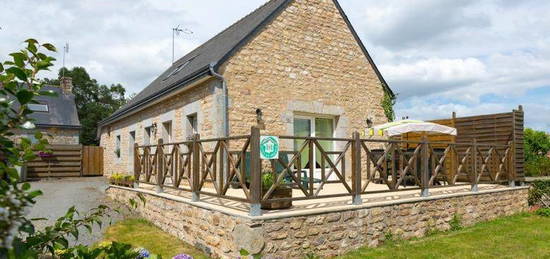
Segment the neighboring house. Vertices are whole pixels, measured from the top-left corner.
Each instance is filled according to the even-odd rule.
[[[133,144],[155,144],[161,137],[165,143],[185,140],[197,132],[203,138],[208,138],[249,134],[251,126],[257,125],[256,110],[261,109],[266,127],[261,134],[331,137],[350,137],[353,131],[363,131],[367,126],[368,119],[377,124],[387,122],[381,103],[385,92],[392,93],[336,0],[271,0],[176,62],[125,106],[101,122],[99,130],[102,145],[105,149],[105,173],[131,172],[133,168]]]
[[[34,132],[39,131],[45,134],[44,137],[48,140],[50,144],[59,145],[78,145],[81,127],[78,117],[75,101],[75,97],[72,92],[72,82],[71,78],[66,77],[61,79],[61,86],[44,86],[41,90],[46,91],[51,90],[57,93],[57,96],[39,96],[35,98],[40,104],[29,104],[28,106],[33,112],[29,117],[33,119],[37,129],[26,131],[19,131],[15,136],[16,140],[23,136],[28,138],[34,141]]]

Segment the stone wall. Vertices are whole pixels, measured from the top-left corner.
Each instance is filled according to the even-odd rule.
[[[80,134],[80,130],[78,129],[51,128],[38,128],[37,130],[43,134],[44,138],[48,140],[50,144],[55,145],[76,145],[80,144],[79,139]],[[23,137],[31,139],[34,137],[36,130],[30,131],[25,131],[21,130],[15,132],[15,136],[11,137],[14,141],[18,142]]]
[[[485,191],[478,193],[451,194],[424,198],[418,198],[371,204],[339,211],[329,211],[321,214],[290,217],[252,217],[222,213],[201,203],[194,204],[183,200],[178,201],[144,191],[147,201],[146,206],[138,209],[141,215],[162,229],[199,248],[216,257],[231,258],[238,256],[238,251],[244,247],[250,251],[257,250],[268,258],[298,258],[310,253],[322,256],[333,256],[340,255],[363,246],[378,247],[385,239],[387,233],[392,233],[393,237],[406,239],[424,236],[428,230],[446,230],[450,228],[449,223],[455,214],[460,215],[462,224],[467,226],[475,223],[526,211],[528,188],[520,188]],[[112,186],[107,192],[109,197],[124,202],[136,195],[136,190]]]
[[[237,225],[251,225],[251,220],[242,217],[232,216],[212,210],[205,209],[182,202],[167,199],[145,194],[147,201],[145,206],[139,206],[136,213],[148,220],[161,229],[196,247],[213,256],[220,257],[224,257],[230,255],[238,255],[237,242],[233,236],[233,231]],[[135,192],[126,190],[118,187],[113,187],[107,190],[107,195],[112,199],[125,203],[131,198],[138,199]]]
[[[268,220],[263,223],[266,240],[265,254],[281,256],[291,258],[311,252],[318,255],[327,256],[336,256],[363,246],[375,247],[381,244],[389,232],[395,238],[409,239],[415,237],[421,237],[431,230],[448,230],[450,227],[449,223],[455,214],[461,215],[463,225],[468,226],[478,222],[486,221],[507,215],[511,215],[527,209],[527,189],[475,195],[470,194],[462,196],[446,198],[435,198],[431,200],[400,203],[394,202],[387,205],[373,207],[366,209],[331,213],[320,215],[286,219]]]

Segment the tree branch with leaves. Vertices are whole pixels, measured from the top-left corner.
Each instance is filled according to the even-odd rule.
[[[77,239],[80,234],[79,229],[84,228],[91,232],[93,225],[102,225],[102,218],[119,211],[103,205],[92,210],[83,216],[73,207],[68,210],[66,214],[58,219],[55,224],[40,231],[36,231],[33,223],[34,219],[26,218],[35,202],[35,198],[43,193],[38,190],[32,190],[29,183],[19,183],[19,176],[15,166],[21,166],[37,157],[37,152],[47,151],[48,142],[40,132],[35,133],[36,142],[34,145],[28,138],[21,138],[15,143],[14,138],[17,133],[23,131],[33,131],[35,127],[33,121],[29,116],[32,112],[27,105],[39,103],[34,99],[38,96],[55,96],[54,91],[42,91],[43,82],[37,78],[39,73],[48,70],[53,66],[54,58],[48,55],[56,51],[55,47],[50,43],[40,44],[37,40],[27,39],[25,49],[10,54],[11,60],[0,63],[0,258],[34,258],[44,254],[49,253],[56,257],[67,258],[136,258],[136,252],[129,251],[130,246],[116,243],[96,248],[89,248],[82,246],[70,247],[67,237],[72,236]],[[138,202],[131,198],[130,205],[136,207]],[[63,255],[56,255],[57,251],[63,251]],[[137,196],[144,202],[143,196]]]

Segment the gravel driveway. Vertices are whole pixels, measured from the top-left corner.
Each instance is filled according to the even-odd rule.
[[[53,224],[56,219],[64,215],[71,206],[75,206],[81,214],[85,214],[91,209],[96,207],[101,204],[111,204],[105,198],[105,190],[107,187],[106,179],[102,177],[95,177],[91,178],[71,178],[42,180],[37,182],[31,182],[32,190],[41,189],[44,195],[37,197],[37,202],[31,211],[29,218],[47,218],[47,221],[39,221],[35,222],[36,227],[40,229]],[[115,222],[123,217],[118,215],[111,218],[104,218],[104,228],[95,227],[91,235],[84,229],[82,229],[80,237],[76,243],[86,245],[90,245],[100,240],[103,232],[110,221]],[[76,241],[71,240],[72,244]]]

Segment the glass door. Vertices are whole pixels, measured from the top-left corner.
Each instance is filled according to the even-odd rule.
[[[312,136],[312,126],[311,119],[298,117],[294,119],[294,136],[299,137],[307,137]],[[309,149],[308,147],[305,147],[301,154],[301,167],[304,168],[309,167],[308,161],[309,159],[308,155]],[[301,139],[297,139],[294,143],[294,148],[297,152],[305,141]]]
[[[334,137],[334,119],[332,118],[301,116],[296,116],[294,120],[294,136],[301,137],[309,137],[330,138]],[[315,170],[315,178],[321,179],[321,170],[323,158],[320,151],[317,148],[314,154],[312,163],[313,163]],[[309,150],[308,146],[301,152],[301,164],[302,168],[309,168],[309,158],[308,156]],[[333,151],[334,143],[333,141],[325,140],[320,140],[319,143],[326,153]],[[295,150],[298,150],[303,144],[305,140],[295,140]],[[325,168],[328,168],[328,163],[324,163]]]

